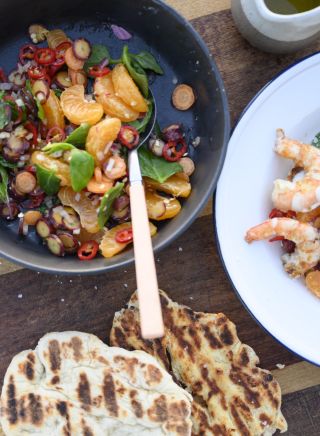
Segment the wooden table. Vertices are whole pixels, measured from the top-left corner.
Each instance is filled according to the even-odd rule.
[[[168,292],[173,299],[201,311],[224,312],[237,326],[240,339],[254,348],[260,357],[262,367],[272,370],[282,386],[283,397],[283,412],[289,423],[288,435],[315,436],[320,434],[320,369],[305,362],[284,348],[261,329],[242,306],[234,293],[225,273],[217,253],[213,227],[212,202],[209,203],[200,216],[188,231],[168,248],[159,254],[157,263],[160,287]],[[11,359],[20,350],[34,347],[41,336],[49,331],[78,330],[94,333],[103,339],[107,339],[114,312],[123,306],[135,288],[135,275],[132,267],[109,274],[86,277],[60,277],[29,271],[2,260],[0,266],[0,381]],[[230,11],[230,0],[168,0],[169,3],[189,19],[208,45],[222,74],[228,94],[232,121],[233,123],[254,94],[277,73],[297,59],[320,49],[320,43],[313,45],[308,49],[289,56],[277,56],[260,52],[244,41],[235,28]],[[284,369],[277,369],[277,364],[285,365]]]

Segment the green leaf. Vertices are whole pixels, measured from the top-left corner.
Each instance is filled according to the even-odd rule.
[[[320,148],[320,131],[319,134],[318,132],[312,142],[312,145],[318,148]]]
[[[123,63],[126,67],[130,75],[140,89],[145,98],[146,96],[147,98],[149,91],[148,80],[147,76],[145,72],[138,63],[133,60],[128,50],[128,46],[125,45],[123,49],[122,57],[122,61]]]
[[[156,73],[161,75],[165,73],[164,72],[161,67],[152,54],[146,51],[143,51],[136,55],[131,55],[138,64],[145,70],[150,70]]]
[[[114,200],[120,196],[122,192],[124,187],[124,183],[118,183],[113,187],[108,191],[108,192],[104,194],[103,198],[102,198],[98,214],[98,223],[100,228],[102,229],[109,219],[113,211],[113,208],[112,208]]]
[[[65,142],[71,144],[75,146],[82,147],[85,145],[88,134],[89,131],[91,126],[87,123],[83,123],[77,128],[66,138]]]
[[[44,121],[46,118],[43,106],[42,105],[39,100],[35,97],[34,97],[38,110],[37,117],[38,115],[38,118],[42,121]]]
[[[153,102],[149,101],[151,102],[148,102],[148,110],[145,116],[142,120],[138,120],[131,122],[127,123],[127,124],[132,126],[132,127],[136,128],[139,133],[143,133],[148,125],[152,115],[153,111]]]
[[[3,129],[10,121],[10,119],[6,110],[7,103],[0,102],[0,129]]]
[[[74,146],[68,143],[54,143],[50,144],[47,144],[43,149],[42,147],[42,151],[48,154],[53,154],[55,153],[68,151],[74,149]]]
[[[88,74],[88,71],[91,67],[99,64],[106,58],[110,59],[110,55],[109,50],[105,46],[100,44],[92,45],[92,49],[91,54],[89,58],[84,65],[84,69]]]
[[[36,174],[38,182],[40,186],[45,192],[48,195],[53,195],[57,193],[59,191],[60,187],[60,179],[56,176],[54,171],[50,170],[48,170],[45,168],[37,164],[36,167]]]
[[[46,118],[43,106],[42,105],[38,99],[34,96],[32,88],[31,83],[28,79],[26,82],[25,88],[26,86],[27,91],[29,91],[33,97],[38,109],[38,113],[37,114],[38,118],[42,121],[44,121]]]
[[[8,201],[8,175],[7,171],[4,167],[0,165],[0,175],[1,179],[0,184],[0,201],[7,203]]]
[[[73,148],[71,152],[70,168],[71,180],[72,187],[75,192],[79,192],[86,187],[88,183],[92,177],[94,172],[94,159],[90,154],[85,151],[78,150],[77,148]]]
[[[4,157],[0,155],[0,165],[4,167],[11,168],[15,168],[17,167],[17,163],[8,162],[8,161],[3,158]]]
[[[60,89],[54,89],[54,92],[57,97],[60,98],[63,91]]]
[[[183,171],[181,165],[175,162],[168,162],[163,158],[155,156],[152,152],[141,146],[138,151],[140,166],[142,175],[153,179],[161,183],[165,181],[171,176],[176,173]]]

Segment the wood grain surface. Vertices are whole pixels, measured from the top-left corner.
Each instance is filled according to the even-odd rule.
[[[283,409],[289,424],[288,436],[320,436],[320,368],[302,361],[279,344],[254,321],[240,303],[223,269],[216,247],[212,214],[212,202],[210,201],[200,216],[187,232],[169,247],[159,254],[157,264],[160,286],[176,301],[186,304],[199,311],[224,312],[237,326],[240,339],[254,348],[261,360],[261,366],[270,369],[280,382],[284,394]],[[13,355],[24,349],[33,348],[40,337],[48,331],[79,330],[96,334],[106,341],[114,312],[123,306],[135,288],[135,279],[133,267],[108,274],[85,277],[60,277],[24,270],[1,259],[0,268],[0,381]],[[206,42],[222,74],[229,99],[231,117],[234,124],[249,101],[273,76],[298,59],[320,49],[320,42],[303,51],[287,56],[277,56],[263,53],[251,47],[239,34],[234,25],[230,10],[230,0],[167,0],[170,4],[187,17]],[[283,369],[277,369],[278,364],[285,365]]]

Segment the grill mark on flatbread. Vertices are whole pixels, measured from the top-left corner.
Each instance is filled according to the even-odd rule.
[[[129,351],[131,351],[133,350],[133,347],[131,347],[131,350],[127,347],[126,346],[126,339],[124,334],[123,334],[121,329],[117,327],[117,328],[114,329],[114,333],[116,338],[117,338],[117,343],[119,344],[118,346],[122,348],[125,348]]]
[[[32,380],[34,376],[34,371],[33,364],[29,361],[27,361],[24,367],[25,371],[25,376],[26,374],[27,379]]]
[[[212,349],[218,349],[222,348],[222,345],[220,340],[210,331],[209,327],[205,325],[206,326],[203,326],[204,335],[208,341]]]
[[[126,358],[122,356],[115,356],[113,360],[115,361],[113,362],[120,364],[123,370],[129,374],[130,378],[134,379],[135,378],[135,374],[136,368],[139,363],[138,359],[134,358]]]
[[[68,409],[67,402],[65,401],[59,401],[56,405],[56,407],[61,416],[66,417],[68,413]]]
[[[195,396],[192,407],[193,435],[211,436],[252,435],[272,434],[278,429],[285,431],[287,426],[280,409],[281,393],[278,383],[274,381],[271,374],[257,367],[259,360],[253,350],[240,342],[234,324],[223,314],[208,314],[193,311],[172,301],[164,292],[160,290],[160,296],[165,327],[165,336],[159,341],[144,341],[141,337],[139,323],[139,310],[136,292],[131,298],[126,309],[116,314],[113,323],[110,339],[112,345],[120,346],[116,339],[121,338],[121,346],[129,349],[133,348],[151,353],[162,365],[168,369],[178,382]],[[268,416],[268,421],[259,419],[260,414]],[[265,428],[262,423],[267,423]]]
[[[90,409],[91,403],[91,396],[90,385],[87,377],[85,373],[81,373],[80,375],[80,379],[77,390],[79,399],[82,404],[83,409],[87,411],[91,410]]]
[[[32,393],[29,393],[28,397],[29,401],[29,410],[31,414],[31,420],[33,424],[37,424],[37,425],[41,423],[43,419],[43,412],[41,402],[41,397]]]
[[[60,377],[58,375],[54,376],[51,380],[51,384],[52,384],[54,385],[59,383],[60,381]]]
[[[143,407],[141,403],[136,399],[137,393],[137,391],[135,390],[131,390],[129,396],[130,394],[130,399],[133,410],[137,418],[142,418],[143,416]]]
[[[248,385],[247,381],[246,381],[244,376],[237,368],[233,367],[232,367],[230,371],[229,377],[233,382],[234,383],[242,387],[243,387],[247,401],[252,404],[255,408],[259,408],[261,406],[260,397],[259,393],[252,390]]]
[[[161,395],[160,397],[155,400],[154,401],[152,407],[148,410],[148,414],[150,419],[156,422],[164,422],[167,420],[168,414],[166,399],[164,395]]]
[[[51,368],[51,369],[53,372],[59,370],[60,370],[61,364],[61,360],[59,342],[56,340],[51,340],[49,344],[49,357]]]
[[[87,425],[85,421],[83,419],[81,423],[82,425],[82,435],[85,436],[94,436],[94,434],[91,430]]]
[[[20,399],[18,403],[19,417],[22,421],[25,421],[26,417],[26,410],[25,403],[25,399],[24,397]]]
[[[234,421],[236,425],[239,430],[239,434],[242,436],[251,436],[249,431],[247,427],[243,421],[242,420],[234,404],[231,404],[231,413],[234,419]]]
[[[17,422],[18,418],[16,392],[13,376],[10,376],[10,380],[7,389],[7,409],[9,417],[8,419],[10,423],[10,424],[14,424]]]
[[[154,384],[158,384],[160,383],[162,379],[162,375],[160,370],[156,367],[154,365],[148,364],[147,366],[146,377],[147,383],[150,385]]]
[[[107,375],[106,373],[104,378],[103,385],[103,394],[105,402],[106,407],[109,412],[111,416],[117,417],[118,415],[118,407],[117,403],[115,387],[114,382],[112,375],[108,373]]]
[[[71,348],[73,349],[73,353],[75,361],[78,362],[83,358],[82,352],[83,346],[82,341],[77,337],[72,337],[71,342]]]

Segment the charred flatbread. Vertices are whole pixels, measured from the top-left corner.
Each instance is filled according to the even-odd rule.
[[[6,373],[1,398],[1,424],[6,436],[10,436],[36,434],[40,436],[53,436],[150,435],[162,435],[183,436],[191,434],[191,396],[175,383],[152,356],[140,351],[131,352],[115,347],[109,347],[93,335],[77,332],[50,333],[40,340],[35,350],[27,350],[17,355],[12,361]]]
[[[165,336],[160,340],[146,341],[141,338],[137,294],[133,294],[126,308],[115,314],[110,340],[111,345],[120,346],[129,350],[142,350],[154,356],[165,369],[173,374],[174,378],[194,397],[192,408],[193,435],[238,436],[250,436],[271,435],[278,429],[282,432],[287,431],[287,424],[281,412],[281,391],[279,385],[270,372],[257,367],[259,360],[253,349],[240,342],[234,325],[223,313],[213,314],[193,311],[172,301],[162,290],[160,294],[165,326]]]

